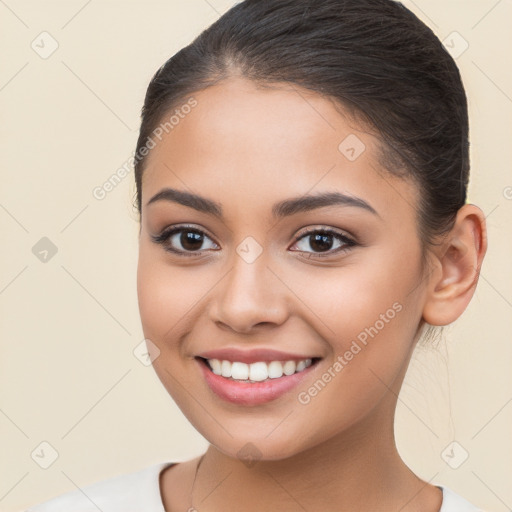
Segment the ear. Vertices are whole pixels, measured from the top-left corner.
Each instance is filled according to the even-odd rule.
[[[449,324],[458,318],[466,308],[472,298],[477,284],[481,266],[487,247],[487,236],[485,218],[482,211],[474,205],[466,204],[458,210],[454,225],[448,234],[443,235],[441,242],[433,251],[431,263],[433,266],[428,277],[427,293],[423,311],[423,318],[428,324],[440,326]]]

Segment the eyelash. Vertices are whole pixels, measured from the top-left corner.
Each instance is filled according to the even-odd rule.
[[[164,246],[164,250],[168,251],[181,257],[193,257],[199,255],[205,251],[184,251],[171,248],[168,242],[171,237],[177,233],[184,232],[193,232],[211,239],[204,231],[193,226],[179,225],[167,229],[156,235],[150,235],[153,242]],[[304,238],[316,233],[331,235],[343,243],[343,246],[334,250],[330,250],[324,253],[319,253],[304,251],[296,251],[299,252],[306,252],[314,255],[314,258],[321,258],[333,256],[333,255],[346,252],[358,244],[354,240],[339,232],[330,228],[310,228],[295,239],[293,246]]]

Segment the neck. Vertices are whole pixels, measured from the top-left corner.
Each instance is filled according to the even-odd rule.
[[[358,510],[370,510],[374,512],[397,510],[401,512],[439,512],[442,498],[441,491],[416,477],[401,459],[396,448],[393,425],[394,405],[382,403],[378,409],[349,429],[312,448],[282,460],[259,460],[252,463],[227,456],[211,445],[203,456],[194,488],[193,505],[202,512],[222,510],[228,512],[239,510],[242,503],[246,512],[269,510],[279,505],[279,510],[288,511],[317,510],[343,512]]]

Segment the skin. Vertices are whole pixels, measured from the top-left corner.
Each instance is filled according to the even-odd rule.
[[[423,267],[416,208],[420,192],[414,183],[384,172],[379,160],[379,139],[346,116],[331,100],[289,84],[264,89],[243,78],[234,77],[192,95],[199,104],[150,151],[143,179],[137,286],[143,332],[161,351],[152,363],[159,378],[190,422],[210,442],[190,495],[199,458],[172,466],[160,474],[162,499],[168,512],[187,511],[192,505],[202,512],[239,510],[242,503],[245,512],[278,509],[286,511],[440,511],[442,491],[415,476],[398,455],[392,430],[397,396],[423,324],[446,325],[462,314],[473,294],[486,246],[485,222],[481,210],[469,203],[460,209],[454,227],[429,254]],[[206,383],[193,356],[212,347],[268,348],[323,357],[301,385],[272,402],[256,406],[238,406],[215,396]],[[354,206],[336,205],[300,213],[277,221],[272,218],[272,205],[283,199],[334,190],[364,199],[378,214]],[[395,302],[402,308],[307,405],[298,402],[298,393],[308,390],[365,329],[376,324]],[[206,233],[201,254],[188,250],[190,257],[175,255],[150,239],[169,226],[186,223]],[[196,193],[222,204],[224,220],[169,201],[146,202],[165,186]],[[307,228],[331,228],[357,242],[339,253],[334,252],[343,242],[332,236],[328,258],[303,231]],[[251,264],[240,257],[235,248],[249,235],[261,245],[262,254]],[[350,133],[356,135],[367,148],[352,162],[337,147]],[[258,449],[257,463],[250,466],[236,453],[250,442]],[[176,235],[172,247],[186,252]]]

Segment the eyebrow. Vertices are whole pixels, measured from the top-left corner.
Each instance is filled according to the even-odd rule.
[[[337,192],[323,192],[313,195],[306,195],[288,199],[275,203],[272,208],[272,214],[274,218],[282,218],[332,205],[355,207],[363,209],[370,212],[375,215],[379,216],[376,210],[366,201],[358,197]],[[146,204],[147,206],[158,201],[167,201],[177,203],[194,209],[200,212],[212,215],[223,220],[223,212],[222,205],[215,201],[196,194],[180,190],[169,188],[164,188],[154,195]]]

